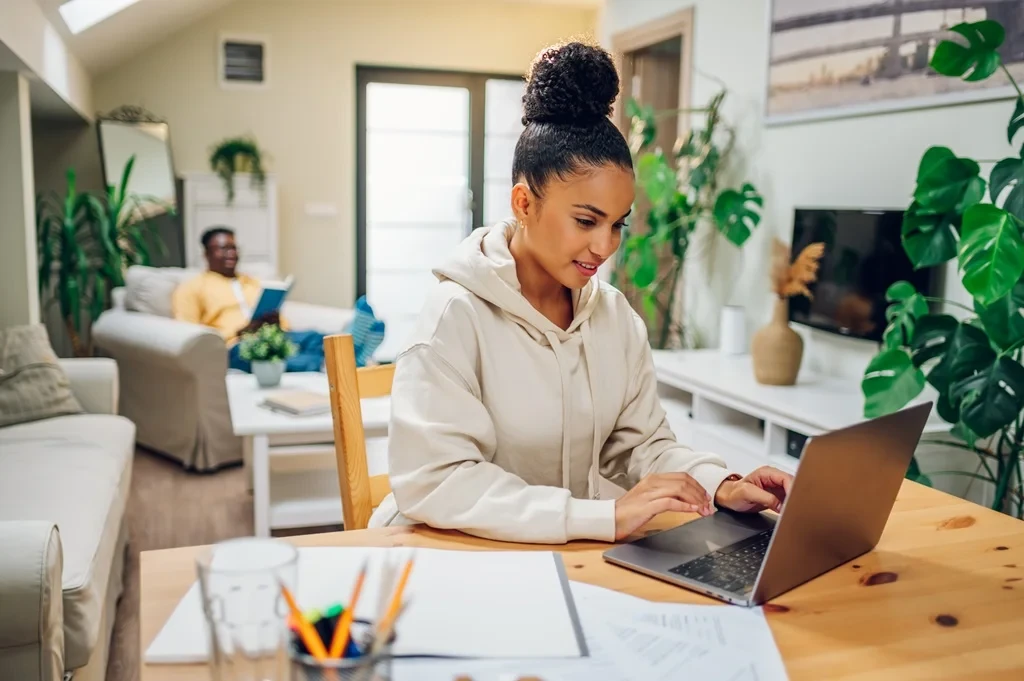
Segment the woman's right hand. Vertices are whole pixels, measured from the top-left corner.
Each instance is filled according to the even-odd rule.
[[[615,502],[616,541],[625,539],[657,515],[667,511],[699,513],[703,516],[711,515],[714,511],[711,498],[700,484],[687,473],[667,473],[647,476]]]

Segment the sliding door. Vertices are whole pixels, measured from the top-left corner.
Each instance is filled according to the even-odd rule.
[[[508,216],[512,150],[520,133],[522,79],[458,73],[411,71],[360,67],[357,72],[358,89],[357,218],[357,295],[364,295],[386,324],[385,340],[376,357],[391,361],[405,346],[434,279],[431,269],[443,263],[473,228]]]

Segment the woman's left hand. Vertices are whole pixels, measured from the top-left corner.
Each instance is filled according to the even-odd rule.
[[[770,466],[763,466],[739,480],[726,480],[719,486],[714,499],[716,505],[738,512],[759,512],[767,509],[779,512],[792,484],[793,476]]]

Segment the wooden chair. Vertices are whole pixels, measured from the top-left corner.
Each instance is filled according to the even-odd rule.
[[[335,447],[345,530],[366,529],[372,512],[391,491],[387,475],[369,476],[367,463],[366,446],[361,407],[361,399],[391,395],[395,364],[361,368],[356,366],[352,335],[334,335],[324,338],[324,346],[333,420]]]

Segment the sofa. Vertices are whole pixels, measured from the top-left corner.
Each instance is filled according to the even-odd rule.
[[[201,272],[193,269],[132,266],[126,273],[126,286],[113,291],[113,307],[102,314],[93,327],[92,334],[97,353],[116,360],[121,370],[121,413],[137,426],[137,440],[140,445],[178,461],[187,469],[208,472],[243,461],[242,441],[232,432],[225,379],[228,368],[228,354],[223,338],[212,328],[173,320],[171,310],[171,297],[177,285]],[[292,329],[318,331],[325,334],[341,332],[351,320],[353,311],[289,301],[283,305],[282,313]]]
[[[118,414],[118,368],[111,359],[93,358],[60,361],[70,380],[72,392],[87,413],[56,417],[0,428],[0,681],[60,681],[68,672],[74,681],[102,681],[105,677],[116,604],[122,592],[127,536],[123,521],[130,488],[136,427]]]

